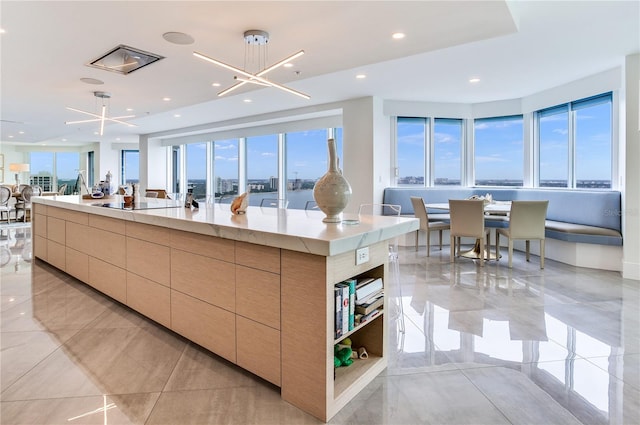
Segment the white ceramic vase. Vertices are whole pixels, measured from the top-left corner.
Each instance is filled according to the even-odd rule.
[[[329,223],[337,223],[341,222],[340,214],[346,207],[350,199],[352,191],[348,182],[343,176],[338,166],[338,158],[336,152],[336,147],[334,139],[328,139],[329,164],[328,171],[315,183],[313,195],[318,206],[326,215],[322,222]]]

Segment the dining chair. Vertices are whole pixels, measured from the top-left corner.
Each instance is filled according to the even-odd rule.
[[[498,260],[500,256],[499,249],[499,238],[501,234],[508,238],[508,266],[512,269],[513,245],[513,240],[525,240],[526,261],[530,262],[530,240],[539,240],[540,244],[540,268],[544,270],[545,242],[545,223],[547,210],[549,201],[545,201],[512,201],[509,217],[509,228],[496,228],[496,257]]]
[[[319,208],[316,201],[314,200],[309,200],[311,201],[306,201],[305,206],[305,210],[319,210]]]
[[[36,185],[24,187],[21,193],[21,202],[16,203],[15,207],[16,211],[16,219],[17,221],[18,211],[22,210],[23,214],[22,217],[22,221],[25,222],[30,221],[31,215],[31,209],[32,205],[31,200],[32,196],[40,196],[42,192],[42,188]]]
[[[66,189],[67,189],[67,185],[66,183],[62,185],[61,185],[58,190],[57,194],[60,195],[65,195]]]
[[[6,219],[7,223],[10,223],[10,214],[13,209],[9,206],[9,202],[12,197],[11,189],[4,186],[0,186],[0,221],[4,220],[4,216],[6,213]]]
[[[400,279],[398,242],[396,237],[389,242],[389,263],[394,281],[395,286],[398,290],[398,294],[396,306],[398,310],[397,314],[398,318],[398,332],[405,334],[405,328],[402,294],[402,289]],[[358,211],[358,216],[367,215],[401,216],[401,205],[378,203],[371,204],[360,204]]]
[[[477,254],[480,260],[480,266],[484,266],[484,261],[487,257],[484,238],[486,237],[486,248],[490,250],[490,229],[485,227],[484,204],[484,200],[449,200],[450,218],[450,244],[451,248],[450,261],[454,263],[454,256],[460,256],[460,237],[470,237],[474,238],[479,249]]]
[[[450,229],[450,224],[442,221],[429,221],[429,217],[423,198],[419,197],[411,197],[411,200],[415,217],[420,219],[420,228],[416,231],[415,246],[415,250],[418,251],[418,242],[420,231],[426,231],[426,244],[427,256],[430,256],[430,232],[436,230],[439,232],[439,246],[442,251],[442,240],[443,230],[447,230]]]

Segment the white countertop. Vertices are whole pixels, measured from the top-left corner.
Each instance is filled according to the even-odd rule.
[[[359,220],[359,224],[330,224],[321,222],[325,215],[320,211],[312,211],[258,207],[249,207],[245,215],[234,215],[230,212],[229,204],[208,204],[200,203],[200,209],[188,209],[183,207],[141,210],[125,210],[102,207],[92,204],[113,203],[122,202],[122,197],[117,195],[110,199],[96,199],[84,200],[78,195],[58,196],[36,197],[32,198],[33,203],[79,211],[119,219],[230,239],[320,255],[331,256],[390,239],[419,229],[419,220],[415,218],[388,216],[359,216],[355,214],[344,214],[343,219]],[[162,199],[145,198],[144,202],[162,204],[173,202]]]

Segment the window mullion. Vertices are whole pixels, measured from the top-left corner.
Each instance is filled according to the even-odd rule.
[[[576,149],[576,112],[572,108],[569,112],[570,119],[568,121],[569,128],[568,131],[569,136],[568,147],[568,172],[569,176],[568,180],[568,188],[576,188],[576,169],[575,165],[576,157],[575,159]]]
[[[425,129],[424,134],[425,139],[424,141],[425,147],[424,151],[425,159],[425,177],[424,186],[434,186],[434,133],[434,129],[435,125],[433,116],[428,118],[425,118]]]

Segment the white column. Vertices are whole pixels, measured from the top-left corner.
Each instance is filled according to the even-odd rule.
[[[343,156],[340,160],[340,166],[346,179],[350,183],[352,190],[352,197],[344,212],[356,213],[361,203],[378,203],[382,202],[383,189],[391,184],[393,173],[391,165],[390,118],[383,114],[383,100],[373,97],[366,97],[345,102],[343,113]]]
[[[640,167],[637,166],[640,162],[640,53],[626,56],[625,71],[624,100],[620,103],[625,106],[625,112],[621,111],[621,117],[624,113],[626,124],[625,129],[621,133],[621,148],[624,144],[625,156],[625,165],[624,199],[622,207],[623,243],[623,262],[622,273],[623,277],[629,279],[640,280],[640,234]]]
[[[152,139],[145,135],[139,136],[139,151],[140,165],[139,169],[140,175],[140,184],[141,190],[152,189],[163,189],[172,192],[167,186],[168,167],[167,154],[167,147],[161,146],[161,139]]]

